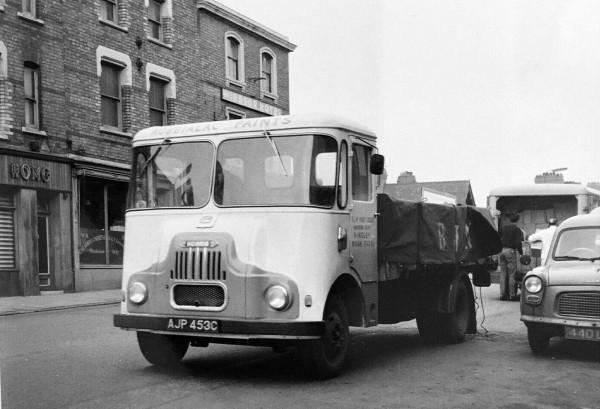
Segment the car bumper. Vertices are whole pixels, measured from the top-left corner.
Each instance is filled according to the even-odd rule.
[[[242,320],[217,320],[213,318],[185,317],[180,316],[174,317],[121,314],[113,315],[114,326],[128,330],[145,331],[165,334],[180,335],[203,338],[242,339],[279,339],[283,340],[304,339],[319,339],[324,329],[324,322],[271,322]],[[191,329],[189,322],[201,322],[218,323],[213,329],[208,326],[209,331],[205,331],[198,325]],[[188,325],[182,326],[182,321]]]

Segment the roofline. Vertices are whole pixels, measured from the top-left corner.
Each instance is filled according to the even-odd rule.
[[[205,10],[222,18],[238,26],[254,33],[290,51],[294,51],[297,46],[289,41],[289,38],[261,24],[226,6],[214,0],[198,0],[197,5],[198,10]]]

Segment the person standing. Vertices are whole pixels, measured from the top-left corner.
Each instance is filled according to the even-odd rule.
[[[519,219],[519,214],[510,214],[508,217],[510,223],[502,227],[500,234],[503,248],[499,255],[500,273],[500,299],[515,301],[519,299],[517,295],[517,285],[516,276],[518,264],[517,259],[522,252],[522,243],[524,239],[523,232],[516,224]]]
[[[548,255],[551,242],[555,231],[557,227],[557,219],[551,217],[548,221],[549,226],[545,229],[540,230],[535,232],[528,237],[528,241],[531,242],[541,241],[542,246],[541,249],[541,264],[544,265]]]

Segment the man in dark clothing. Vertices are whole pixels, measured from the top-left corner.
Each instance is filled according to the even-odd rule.
[[[501,238],[503,249],[499,255],[500,273],[500,300],[518,300],[517,291],[517,283],[515,278],[518,264],[517,258],[522,252],[522,242],[524,239],[522,230],[515,224],[519,219],[519,214],[510,214],[509,217],[510,224],[502,227],[501,232]]]

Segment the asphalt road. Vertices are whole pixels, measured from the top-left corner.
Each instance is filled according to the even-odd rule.
[[[293,353],[278,354],[267,348],[212,345],[208,348],[193,348],[186,356],[182,369],[162,370],[148,365],[139,352],[134,333],[112,328],[112,314],[117,312],[116,306],[90,308],[0,317],[0,359],[2,408],[46,409],[59,408],[414,408],[600,408],[600,393],[597,386],[600,378],[599,345],[556,340],[547,356],[533,356],[527,344],[525,327],[519,320],[518,303],[497,301],[497,285],[482,292],[478,314],[480,323],[486,314],[479,334],[458,345],[442,346],[423,346],[414,322],[353,330],[350,356],[345,373],[338,378],[326,381],[308,381],[299,369],[299,362]]]

